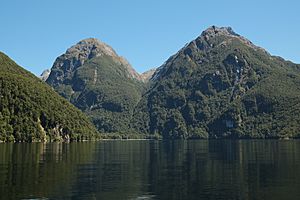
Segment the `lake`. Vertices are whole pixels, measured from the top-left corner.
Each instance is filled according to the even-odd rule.
[[[184,199],[188,200],[199,199],[239,199],[243,200],[252,199],[296,199],[300,197],[300,141],[296,140],[287,141],[269,140],[193,140],[189,141],[103,141],[99,142],[67,143],[0,144],[0,199],[81,199],[134,200],[159,199],[171,200]]]

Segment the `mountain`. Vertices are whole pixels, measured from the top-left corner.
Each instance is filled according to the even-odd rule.
[[[131,123],[132,128],[141,133],[159,134],[166,138],[295,138],[300,136],[300,66],[276,56],[272,56],[265,50],[256,46],[250,41],[234,32],[231,28],[227,27],[220,28],[213,26],[206,30],[197,38],[182,48],[179,52],[172,56],[160,67],[156,71],[151,80],[151,85],[148,90],[143,96],[135,109]]]
[[[48,78],[51,72],[49,69],[47,69],[43,71],[39,78],[43,81],[46,81]]]
[[[0,52],[0,141],[19,141],[17,142],[25,141],[29,142],[34,141],[78,140],[94,138],[97,131],[89,121],[85,115],[72,105],[53,91],[51,87],[50,87],[32,74],[20,67],[6,55]]]
[[[156,68],[152,68],[154,69],[151,69],[145,72],[140,75],[140,79],[144,82],[148,82],[152,77],[156,71]]]
[[[46,82],[56,90],[60,94],[85,113],[93,122],[99,131],[104,132],[128,132],[129,123],[131,119],[134,108],[138,103],[141,97],[142,92],[145,88],[141,77],[131,66],[126,59],[120,56],[108,45],[94,38],[90,38],[81,41],[67,50],[64,54],[58,57],[54,63],[49,76]]]

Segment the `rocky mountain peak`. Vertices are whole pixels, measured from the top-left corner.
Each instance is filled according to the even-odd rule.
[[[126,59],[118,55],[113,49],[113,48],[97,39],[93,38],[88,38],[83,40],[82,40],[68,49],[67,51],[56,59],[51,69],[51,72],[46,82],[53,86],[56,85],[56,86],[67,80],[71,79],[75,70],[80,67],[84,65],[89,60],[103,56],[107,56],[111,57],[114,63],[121,65],[127,70],[127,77],[140,80],[140,76],[132,67]]]
[[[91,58],[103,55],[107,55],[115,57],[116,56],[117,56],[116,52],[108,45],[95,38],[90,38],[82,40],[75,45],[70,48],[66,51],[66,54],[70,54],[74,56],[75,56],[78,54],[82,57],[84,58],[91,59]]]
[[[71,47],[62,55],[57,58],[52,68],[59,68],[65,71],[72,71],[81,66],[88,60],[97,57],[104,55],[106,55],[110,56],[114,58],[119,58],[119,57],[113,49],[108,45],[95,38],[90,38],[82,40],[81,41]]]
[[[212,26],[210,27],[204,31],[202,32],[201,36],[207,36],[212,37],[220,35],[233,36],[237,37],[241,36],[239,35],[233,31],[234,30],[230,27],[222,27]]]
[[[172,63],[178,59],[182,59],[182,54],[190,60],[198,64],[206,63],[210,61],[208,56],[207,55],[211,54],[212,50],[217,50],[218,52],[222,52],[226,46],[232,45],[235,41],[239,41],[241,46],[248,46],[256,51],[260,51],[269,56],[271,55],[268,52],[262,48],[255,45],[249,40],[242,36],[238,34],[230,27],[222,27],[212,26],[201,32],[200,36],[188,43],[181,49],[177,53],[173,55],[161,66],[156,70],[154,74],[151,78],[152,81],[159,79],[163,74],[169,72],[167,70]],[[203,56],[204,53],[207,56]]]
[[[244,37],[238,34],[230,27],[222,27],[212,26],[210,27],[201,33],[201,35],[194,41],[200,41],[198,40],[204,41],[211,47],[213,47],[219,44],[221,44],[226,45],[229,41],[230,43],[233,39],[237,39],[239,40],[244,44],[256,50],[260,49],[261,50],[265,51],[266,54],[267,52],[263,49],[253,44],[251,41]],[[213,43],[212,41],[216,38],[221,36],[224,37],[222,40],[217,40],[218,42],[218,44]]]

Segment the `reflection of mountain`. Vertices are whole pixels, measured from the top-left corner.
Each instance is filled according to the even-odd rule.
[[[123,141],[111,141],[100,143],[97,147],[93,165],[83,165],[79,167],[77,181],[73,189],[77,191],[76,196],[80,199],[111,199],[115,200],[134,199],[139,196],[144,196],[143,191],[147,191],[147,180],[149,165],[150,143],[146,141],[139,142],[135,141],[121,142]]]
[[[114,141],[91,143],[54,144],[0,144],[0,199],[12,199],[46,197],[52,199],[137,199],[142,197],[150,199],[200,199],[293,199],[299,196],[300,176],[299,168],[300,164],[300,144],[296,141],[234,141],[213,140],[209,141]]]
[[[58,197],[62,199],[67,198],[71,195],[67,192],[71,190],[71,184],[77,172],[77,166],[89,162],[92,158],[92,154],[95,148],[95,143],[73,143],[69,144],[55,143],[50,143],[46,144],[40,143],[34,143],[30,144],[25,143],[21,144],[4,144],[0,145],[0,161],[1,165],[0,172],[0,199],[13,199],[36,198],[42,198],[44,197],[58,199]]]

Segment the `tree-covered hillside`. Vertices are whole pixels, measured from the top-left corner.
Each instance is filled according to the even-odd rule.
[[[140,75],[136,72],[125,59],[117,55],[111,47],[95,39],[86,39],[71,47],[62,55],[56,59],[47,82],[59,93],[84,112],[101,132],[141,133],[166,138],[294,138],[300,136],[300,66],[279,57],[272,56],[265,50],[252,44],[249,40],[237,34],[230,28],[220,28],[213,26],[204,31],[200,36],[182,48],[179,52],[172,56],[159,68]]]
[[[156,72],[151,80],[152,84],[150,88],[142,98],[137,107],[131,125],[138,132],[156,134],[161,134],[165,138],[221,138],[225,137],[234,138],[277,138],[300,137],[300,66],[271,55],[261,48],[254,45],[248,40],[233,32],[231,28],[211,27],[205,31],[198,38],[187,45],[174,55],[162,66]]]
[[[76,108],[53,91],[52,88],[47,85],[30,73],[20,67],[7,56],[0,52],[0,141],[24,141],[28,142],[32,141],[77,140],[90,139],[96,136],[97,131],[84,114],[83,114]]]

